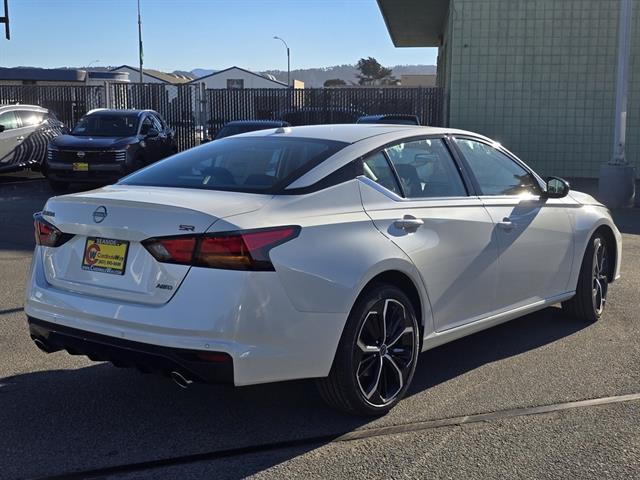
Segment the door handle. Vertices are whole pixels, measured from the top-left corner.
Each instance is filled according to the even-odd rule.
[[[20,142],[24,140],[24,136],[20,136],[16,138],[17,142]]]
[[[403,230],[412,232],[417,230],[418,228],[424,224],[424,221],[420,219],[410,215],[405,215],[402,219],[394,220],[394,226],[399,229],[403,229]]]
[[[509,231],[513,229],[515,225],[511,220],[510,218],[506,217],[501,220],[503,221],[497,223],[498,227],[506,231]]]

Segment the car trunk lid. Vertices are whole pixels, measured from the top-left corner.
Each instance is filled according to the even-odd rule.
[[[58,247],[43,247],[42,252],[47,281],[55,287],[69,291],[117,300],[150,304],[165,304],[178,289],[190,266],[162,263],[154,259],[141,243],[145,239],[158,237],[204,233],[217,219],[260,209],[272,196],[229,192],[117,185],[83,193],[52,198],[47,202],[42,217],[65,233],[74,235],[69,241]]]

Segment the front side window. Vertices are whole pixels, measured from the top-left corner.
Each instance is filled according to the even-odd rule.
[[[533,175],[508,156],[493,147],[481,142],[467,139],[455,139],[455,143],[459,147],[479,185],[482,195],[511,195],[532,194],[537,195],[541,194],[541,188]]]
[[[161,119],[157,115],[153,114],[151,116],[154,126],[158,132],[163,132],[165,128],[164,124]]]
[[[45,114],[41,112],[25,110],[21,110],[17,112],[19,117],[21,118],[22,124],[23,127],[36,126],[42,123],[44,119]]]
[[[442,139],[426,139],[393,145],[385,150],[394,167],[401,182],[404,195],[408,198],[455,197],[467,195],[462,179]]]
[[[136,135],[138,123],[137,115],[96,114],[95,114],[82,117],[70,134],[72,135],[83,136],[123,137]]]
[[[5,131],[17,128],[19,127],[18,122],[17,115],[12,111],[11,111],[0,114],[0,125],[4,126]]]
[[[271,191],[276,187],[283,187],[346,146],[346,143],[326,140],[299,138],[245,137],[233,137],[208,143],[200,147],[180,153],[133,174],[121,181],[120,184],[237,191],[264,193]]]
[[[150,115],[147,115],[142,122],[140,132],[141,135],[147,135],[150,129],[155,127],[154,126],[153,120]]]

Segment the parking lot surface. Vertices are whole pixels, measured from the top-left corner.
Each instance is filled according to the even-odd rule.
[[[375,420],[349,417],[326,408],[317,395],[312,380],[238,388],[200,385],[183,391],[164,378],[116,368],[62,352],[49,355],[40,352],[30,341],[22,308],[24,285],[33,247],[31,214],[40,209],[51,194],[43,180],[0,183],[0,479],[66,476],[72,478],[241,478],[252,475],[261,478],[640,478],[640,334],[638,307],[640,300],[640,208],[616,212],[614,217],[624,235],[622,279],[612,286],[604,319],[591,325],[569,319],[555,306],[422,354],[410,394],[387,416]]]

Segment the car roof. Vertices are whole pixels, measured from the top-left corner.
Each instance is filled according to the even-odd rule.
[[[119,115],[127,115],[136,116],[140,115],[144,113],[158,113],[154,111],[149,109],[112,109],[101,108],[95,109],[90,111],[85,114],[88,115],[98,115],[107,114],[112,115],[114,114]]]
[[[472,132],[456,129],[409,125],[385,124],[365,124],[303,126],[286,128],[284,134],[294,137],[333,140],[342,141],[348,143],[345,147],[297,179],[285,188],[289,190],[294,190],[300,188],[305,188],[318,182],[353,161],[387,146],[403,142],[418,140],[431,136],[455,135],[481,140],[495,144],[496,142],[482,135]],[[279,135],[275,129],[248,134],[244,134],[236,136],[258,136]]]
[[[416,119],[418,115],[410,114],[378,114],[374,115],[365,115],[360,117],[359,120],[368,119],[366,120],[381,119]]]
[[[224,126],[243,125],[269,125],[280,126],[288,122],[281,120],[236,120],[234,121],[230,121],[224,124]]]
[[[385,124],[332,124],[328,125],[319,125],[287,127],[283,130],[262,130],[240,134],[235,137],[248,137],[261,136],[284,135],[291,137],[332,140],[348,143],[355,143],[376,136],[397,133],[399,137],[408,136],[456,134],[468,134],[478,137],[479,135],[474,133],[455,129],[407,125]]]
[[[45,108],[40,106],[24,104],[14,104],[12,105],[0,105],[0,111],[10,110],[14,110],[18,109],[23,110],[31,110],[43,112],[47,112],[49,110]]]

